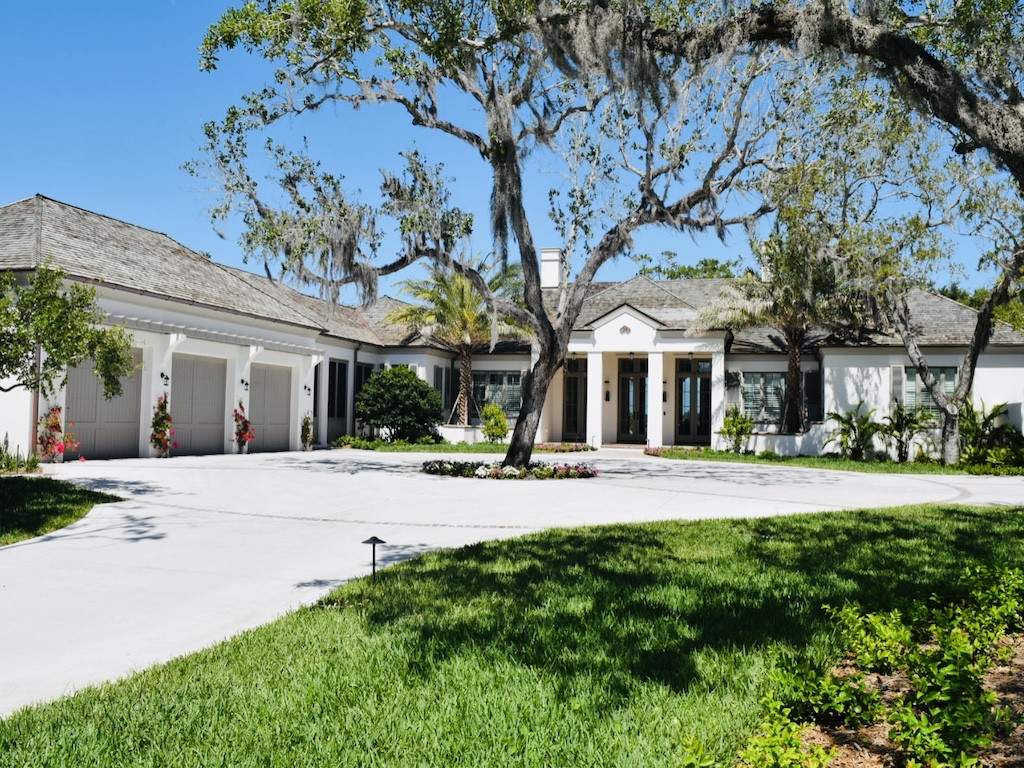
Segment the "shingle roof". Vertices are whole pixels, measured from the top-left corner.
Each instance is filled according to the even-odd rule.
[[[692,327],[699,312],[718,298],[731,281],[724,278],[688,279],[656,281],[640,276],[623,283],[602,284],[588,293],[576,325],[576,330],[590,330],[602,318],[622,307],[629,306],[657,321],[665,329],[686,330]],[[977,314],[975,310],[945,297],[922,290],[914,290],[909,297],[911,316],[917,326],[919,343],[926,346],[963,346],[969,344]],[[777,332],[767,327],[754,327],[736,331],[731,349],[735,352],[763,353],[784,351],[784,343]],[[885,346],[902,346],[900,339],[894,335],[882,333],[867,334],[860,342],[841,341],[830,337],[823,331],[812,335],[809,348],[822,344],[841,346],[853,344]],[[1024,335],[1005,323],[999,321],[995,325],[990,344],[1024,344]]]
[[[30,269],[47,265],[60,268],[70,277],[285,323],[316,328],[317,323],[299,311],[294,304],[280,300],[251,281],[240,279],[237,273],[184,246],[166,235],[37,195],[33,198],[0,209],[0,269]]]
[[[388,321],[389,314],[408,303],[385,295],[366,308],[330,304],[260,275],[221,265],[181,244],[166,235],[38,195],[0,208],[0,270],[29,270],[45,264],[63,269],[70,277],[256,317],[311,328],[338,338],[381,346],[428,346],[427,342],[403,326]],[[718,278],[656,281],[642,275],[621,283],[601,282],[590,285],[576,328],[584,331],[616,309],[627,305],[648,316],[667,329],[684,330],[692,327],[698,313],[721,294],[730,281]],[[917,290],[910,295],[911,316],[917,324],[920,343],[927,346],[960,346],[968,344],[975,325],[976,310],[944,297]],[[731,349],[736,352],[779,352],[783,347],[777,333],[768,328],[751,328],[736,332]],[[1024,335],[1004,323],[996,323],[991,344],[1024,344]],[[898,337],[876,333],[864,340],[864,344],[900,346]],[[501,351],[523,351],[526,342],[503,338]],[[556,292],[546,291],[545,304],[554,300]],[[816,341],[831,343],[822,333]]]

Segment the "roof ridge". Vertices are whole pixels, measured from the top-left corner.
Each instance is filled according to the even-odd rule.
[[[980,313],[978,309],[938,292],[923,288],[915,288],[923,293],[946,301],[957,305],[968,310],[976,315]],[[992,320],[993,324],[999,324],[1009,329],[1015,333],[1022,335],[1024,334],[1014,326],[1008,322],[1000,319],[995,316],[993,311]]]
[[[687,300],[673,291],[670,290],[659,281],[654,280],[646,275],[637,274],[637,278],[642,277],[669,295],[678,300],[691,309],[696,310],[697,308]]]

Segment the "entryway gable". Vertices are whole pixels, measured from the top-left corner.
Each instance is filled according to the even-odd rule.
[[[658,331],[664,327],[661,322],[628,304],[623,304],[592,323],[595,349],[618,350],[626,351],[633,350],[647,350],[653,348]]]

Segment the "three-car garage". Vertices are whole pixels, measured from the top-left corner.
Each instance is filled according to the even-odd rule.
[[[142,350],[135,350],[136,372],[122,383],[122,394],[109,400],[104,397],[102,384],[89,360],[69,370],[65,392],[65,424],[80,446],[66,458],[111,459],[148,455],[148,425],[155,404],[147,401]],[[245,389],[235,390],[227,372],[234,369],[235,361],[227,358],[175,352],[171,357],[168,376],[160,382],[169,393],[169,407],[175,433],[173,455],[219,454],[232,451],[234,435],[233,411],[238,403],[232,399]],[[288,451],[292,446],[293,416],[293,366],[253,362],[240,384],[248,387],[248,416],[256,435],[249,447],[250,452]]]

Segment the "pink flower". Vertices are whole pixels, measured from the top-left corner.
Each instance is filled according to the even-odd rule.
[[[175,450],[179,448],[179,446],[178,442],[175,441],[172,445],[172,449],[176,449]]]
[[[78,458],[78,462],[81,463],[85,462],[86,460],[87,459],[83,456],[81,456]]]
[[[65,449],[64,443],[60,442],[55,445],[55,451],[58,453],[63,454]]]
[[[176,434],[176,430],[172,428],[168,430],[169,434],[172,435],[172,436]]]

